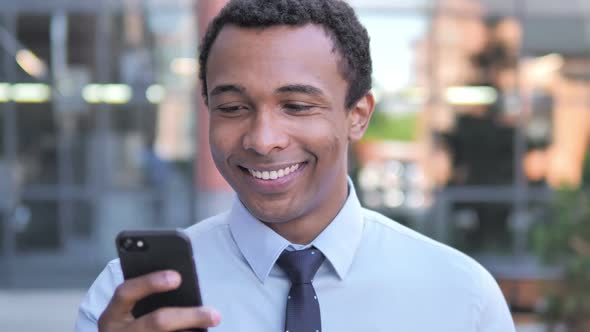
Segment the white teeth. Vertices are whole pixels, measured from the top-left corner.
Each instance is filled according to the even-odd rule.
[[[265,171],[249,170],[250,174],[256,178],[267,180],[271,179],[274,180],[285,176],[293,172],[298,169],[300,164],[296,164],[289,167],[287,167],[283,169],[271,171]]]

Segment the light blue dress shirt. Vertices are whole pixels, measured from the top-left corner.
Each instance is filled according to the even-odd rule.
[[[515,330],[510,313],[499,287],[491,275],[475,261],[458,251],[434,241],[375,212],[362,208],[351,183],[349,197],[340,212],[326,229],[311,243],[327,256],[312,282],[320,302],[323,332],[363,331],[420,332],[510,332]],[[186,230],[192,242],[204,305],[215,307],[222,315],[221,324],[210,332],[283,332],[287,295],[291,286],[287,276],[275,263],[283,250],[302,248],[290,243],[251,215],[237,198],[230,211],[202,221]],[[80,306],[76,327],[77,332],[97,331],[97,320],[109,301],[116,287],[124,281],[118,259],[110,262],[94,282]]]

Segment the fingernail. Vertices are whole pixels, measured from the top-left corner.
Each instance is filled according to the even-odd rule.
[[[210,317],[211,323],[212,321],[213,326],[216,326],[220,324],[221,318],[220,314],[216,311],[211,309],[207,309],[208,313]]]
[[[180,283],[180,279],[178,274],[174,272],[169,272],[171,271],[164,273],[164,283],[169,286],[175,286],[179,284]]]

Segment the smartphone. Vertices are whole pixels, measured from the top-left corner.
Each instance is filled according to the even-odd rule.
[[[175,270],[182,276],[181,284],[177,289],[161,293],[155,293],[137,302],[132,311],[133,316],[137,318],[162,307],[189,307],[202,305],[202,299],[199,289],[197,275],[193,258],[193,253],[190,240],[182,231],[176,230],[127,230],[119,233],[116,239],[117,249],[123,274],[126,280],[157,271],[166,270]],[[205,332],[207,329],[195,329],[192,331]]]

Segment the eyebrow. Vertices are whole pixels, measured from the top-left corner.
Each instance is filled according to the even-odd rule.
[[[242,86],[234,84],[226,84],[224,85],[219,85],[212,89],[210,93],[211,96],[215,96],[226,92],[234,92],[242,94],[245,94],[246,89]]]
[[[310,85],[300,84],[291,84],[293,85],[289,85],[283,86],[275,90],[275,93],[300,93],[312,95],[317,96],[322,96],[324,95],[322,90],[316,87]]]
[[[291,84],[289,85],[281,86],[274,91],[278,94],[283,93],[299,93],[311,95],[316,96],[322,96],[324,95],[322,90],[318,88],[311,85],[301,84]],[[236,84],[222,84],[224,85],[219,85],[212,89],[210,93],[211,96],[216,96],[223,93],[229,92],[233,92],[241,94],[246,94],[246,88],[240,85]]]

